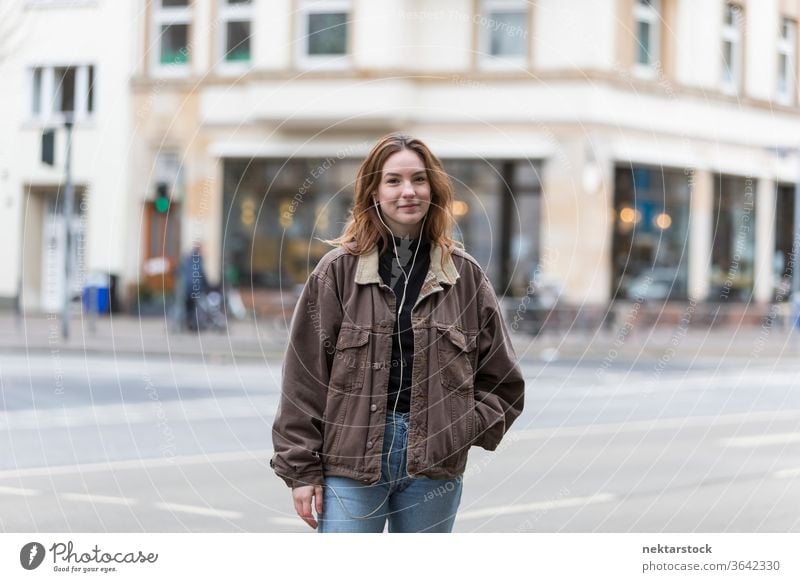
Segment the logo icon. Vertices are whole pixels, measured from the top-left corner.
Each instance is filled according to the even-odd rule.
[[[31,542],[24,545],[20,553],[20,562],[23,568],[27,570],[32,570],[36,568],[41,564],[45,557],[45,549],[43,545],[37,542]]]

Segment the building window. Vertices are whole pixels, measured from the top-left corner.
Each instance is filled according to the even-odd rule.
[[[346,158],[331,163],[330,159],[293,158],[260,160],[230,159],[224,161],[223,206],[223,269],[227,283],[234,285],[239,284],[250,291],[260,288],[290,288],[294,285],[302,285],[315,265],[331,248],[321,240],[339,236],[352,202],[352,182],[358,168],[358,160]],[[299,200],[298,186],[302,184],[301,192]]]
[[[778,40],[778,76],[777,96],[779,102],[788,105],[794,104],[795,100],[796,43],[796,37],[797,26],[795,21],[784,18],[781,24],[780,36]]]
[[[684,172],[636,166],[620,166],[615,169],[615,218],[612,256],[614,269],[612,296],[638,302],[688,298],[688,278],[689,184]]]
[[[483,0],[481,7],[481,13],[475,24],[479,27],[480,51],[482,64],[490,66],[524,66],[527,61],[528,45],[528,2],[517,0]]]
[[[755,238],[755,213],[754,184],[752,179],[727,176],[716,176],[715,181],[714,235],[712,248],[711,293],[708,299],[713,302],[740,300],[746,301],[751,299],[754,280]]]
[[[55,92],[54,103],[56,112],[63,113],[75,113],[75,67],[59,67],[55,69]]]
[[[351,0],[330,0],[326,1],[312,0],[302,0],[299,12],[301,37],[298,46],[300,50],[298,61],[304,66],[316,66],[320,65],[335,66],[347,66],[349,23],[351,8]]]
[[[539,160],[504,160],[448,159],[443,161],[446,172],[451,177],[455,190],[453,214],[457,221],[454,237],[461,241],[483,267],[494,287],[500,294],[518,297],[533,294],[532,301],[537,302],[539,290],[534,291],[530,287],[540,282],[541,260],[539,236],[542,212],[541,193],[541,179],[542,165]]]
[[[652,74],[659,59],[660,52],[659,48],[660,40],[660,0],[636,0],[634,11],[636,38],[636,68],[642,73],[646,75]]]
[[[42,88],[43,70],[40,68],[35,68],[32,72],[32,89],[31,93],[32,99],[32,117],[37,118],[42,114]]]
[[[58,121],[58,117],[67,114],[72,114],[74,120],[81,121],[91,116],[95,110],[95,74],[93,65],[74,65],[70,66],[38,67],[31,69],[30,115],[32,119],[44,121]]]
[[[742,43],[744,24],[744,14],[742,9],[739,5],[727,2],[724,8],[724,18],[722,32],[722,78],[723,90],[728,93],[735,94],[739,92],[741,87],[743,67],[743,58]]]
[[[183,72],[187,70],[190,59],[190,41],[191,8],[190,0],[154,0],[153,29],[154,37],[152,45],[157,49],[153,51],[155,59],[154,66],[162,72],[170,71],[175,72]]]
[[[252,0],[221,0],[220,14],[222,38],[222,58],[225,63],[244,64],[251,62],[251,28],[253,8]]]

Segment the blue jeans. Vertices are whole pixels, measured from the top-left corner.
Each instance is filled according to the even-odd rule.
[[[406,471],[406,452],[408,425],[408,414],[393,413],[389,410],[384,437],[380,480],[375,484],[369,485],[356,480],[337,476],[325,476],[323,495],[323,510],[318,519],[318,532],[325,533],[349,532],[354,533],[379,533],[383,531],[387,518],[389,532],[431,532],[448,533],[452,530],[462,491],[462,479],[438,480],[422,477],[411,477]]]

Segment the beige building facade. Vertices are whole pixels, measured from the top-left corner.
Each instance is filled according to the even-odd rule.
[[[681,304],[690,301],[767,306],[787,299],[786,281],[793,268],[794,184],[798,177],[800,136],[797,72],[799,2],[784,0],[541,0],[469,0],[372,2],[365,0],[150,0],[141,14],[138,59],[130,83],[133,116],[128,189],[144,218],[136,249],[128,251],[124,277],[165,288],[164,265],[173,268],[181,252],[202,241],[211,280],[241,287],[256,307],[273,291],[298,286],[327,247],[318,240],[337,235],[346,217],[357,163],[380,135],[399,130],[422,137],[442,159],[457,186],[459,236],[488,272],[498,292],[518,299],[539,286],[554,290],[560,306],[603,312],[613,301]],[[172,204],[166,213],[155,203],[160,188],[168,192]]]

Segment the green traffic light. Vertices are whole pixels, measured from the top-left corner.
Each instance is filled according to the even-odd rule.
[[[155,208],[158,213],[165,213],[169,210],[170,202],[168,197],[157,197],[155,200]]]

